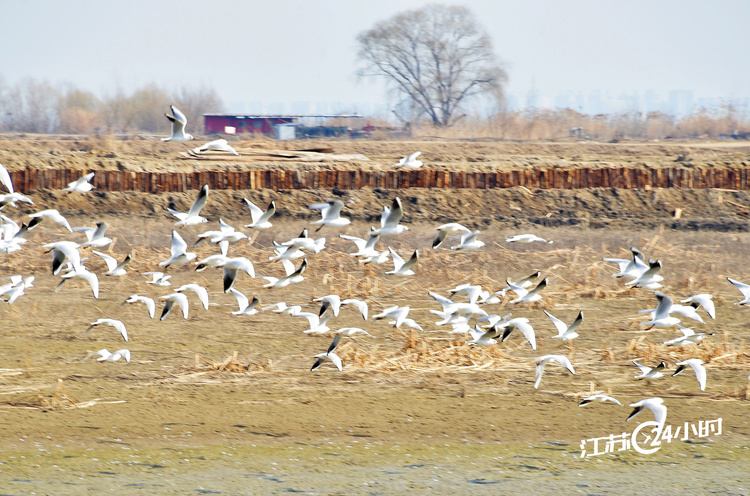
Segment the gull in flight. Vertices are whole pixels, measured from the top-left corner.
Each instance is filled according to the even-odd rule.
[[[435,249],[437,248],[448,238],[461,233],[467,234],[471,233],[470,229],[458,223],[448,223],[437,227],[436,230],[438,231],[432,243],[432,248]]]
[[[68,241],[60,241],[43,245],[43,248],[49,249],[46,252],[52,252],[53,257],[52,268],[52,274],[57,275],[61,270],[65,262],[69,261],[74,270],[78,270],[82,268],[80,254],[78,250],[78,244]]]
[[[465,344],[472,346],[490,346],[498,343],[496,338],[500,336],[499,330],[494,326],[489,329],[490,330],[485,331],[481,329],[476,325],[472,328],[468,328],[468,331],[472,339]],[[453,332],[456,332],[455,327]],[[463,331],[463,327],[460,329]]]
[[[112,243],[112,240],[104,235],[109,226],[106,222],[98,221],[96,224],[97,228],[87,227],[79,227],[72,229],[77,232],[82,232],[87,236],[87,241],[81,244],[80,247],[85,247],[102,248]]]
[[[452,294],[465,294],[468,298],[470,303],[487,304],[499,303],[501,301],[495,294],[491,295],[489,291],[483,290],[481,286],[477,285],[473,285],[466,283],[449,290]]]
[[[310,223],[313,225],[319,225],[320,227],[315,231],[318,231],[326,226],[333,227],[342,227],[350,224],[352,222],[349,219],[341,217],[341,212],[344,207],[344,203],[339,199],[329,199],[324,203],[311,204],[308,208],[321,211],[322,219]]]
[[[327,353],[331,353],[336,349],[340,342],[343,337],[351,337],[357,334],[363,334],[370,337],[374,337],[368,332],[360,328],[352,327],[345,327],[334,331],[334,337],[328,348]]]
[[[679,323],[680,320],[669,315],[673,307],[673,301],[670,297],[663,293],[657,291],[653,294],[657,297],[658,303],[656,308],[653,312],[651,320],[645,322],[641,322],[640,325],[648,325],[648,331],[654,327],[665,328],[671,327]]]
[[[620,271],[619,273],[613,274],[613,277],[626,277],[631,279],[635,279],[641,276],[648,269],[648,265],[645,262],[645,257],[641,251],[634,247],[631,247],[632,258],[630,259],[604,258],[603,261],[617,264]]]
[[[317,359],[312,366],[310,370],[313,371],[319,368],[324,363],[326,359],[330,360],[336,367],[339,371],[343,370],[342,362],[340,357],[332,351],[328,352],[322,353],[312,356]]]
[[[673,377],[679,374],[687,368],[688,366],[692,368],[695,374],[699,384],[701,391],[704,391],[706,386],[706,370],[701,359],[696,358],[692,358],[676,363],[678,367],[672,375]]]
[[[663,376],[662,370],[666,369],[666,363],[663,361],[655,367],[651,368],[640,364],[634,360],[632,360],[633,364],[637,366],[640,370],[641,374],[633,377],[636,379],[654,379],[659,378]]]
[[[165,115],[170,122],[171,126],[171,136],[167,138],[162,138],[161,141],[171,141],[180,142],[192,140],[193,138],[192,134],[185,133],[185,127],[187,123],[187,120],[184,114],[173,105],[169,105],[173,115],[173,117],[165,113]]]
[[[114,327],[121,335],[125,341],[128,341],[128,336],[127,331],[125,325],[121,321],[113,319],[105,318],[101,318],[91,323],[89,327],[84,333],[84,335],[91,331],[95,326],[102,325],[108,325]]]
[[[120,349],[111,354],[107,349],[103,349],[95,352],[91,354],[81,361],[84,362],[97,355],[97,361],[101,362],[106,361],[113,362],[117,361],[121,358],[125,358],[126,362],[131,362],[131,352],[127,349]]]
[[[209,187],[206,183],[201,189],[196,199],[188,212],[186,213],[176,211],[170,208],[167,208],[168,212],[179,219],[174,225],[178,227],[189,225],[194,225],[207,222],[206,218],[200,216],[199,214],[207,202],[209,191]]]
[[[19,228],[18,224],[11,219],[3,215],[0,215],[0,251],[7,253],[11,253],[22,249],[21,244],[28,242],[23,236],[40,222],[40,219],[33,219],[29,224],[23,223]]]
[[[244,272],[251,277],[254,278],[255,274],[254,266],[250,260],[244,257],[235,257],[227,260],[222,264],[223,274],[223,283],[224,293],[228,292],[233,286],[240,271]]]
[[[306,334],[323,334],[329,331],[330,329],[327,325],[327,321],[331,318],[331,314],[321,319],[318,315],[310,312],[296,312],[292,314],[292,316],[306,318],[309,323],[309,329],[302,331]]]
[[[171,250],[171,256],[168,260],[160,262],[159,266],[167,267],[172,264],[184,264],[196,258],[196,254],[191,252],[187,252],[188,245],[176,230],[172,230]]]
[[[0,287],[0,298],[6,299],[7,303],[12,304],[21,296],[25,294],[25,289],[33,286],[34,276],[24,278],[20,275],[10,277],[11,282]]]
[[[536,346],[535,333],[533,328],[529,323],[528,318],[516,318],[495,324],[498,328],[503,330],[501,341],[504,342],[508,339],[514,328],[519,330],[524,336],[531,346],[532,350],[536,350]]]
[[[681,301],[681,303],[688,303],[694,308],[702,307],[708,314],[712,319],[716,319],[715,306],[713,300],[713,296],[709,294],[701,293],[690,297]]]
[[[663,286],[660,283],[664,278],[657,273],[662,269],[662,264],[660,260],[655,261],[651,260],[650,259],[648,269],[636,278],[626,283],[625,286],[630,286],[648,289],[657,289]]]
[[[142,303],[146,304],[149,314],[150,318],[154,319],[155,309],[155,301],[151,298],[134,294],[129,297],[125,302],[128,303]]]
[[[98,278],[95,273],[88,271],[83,265],[77,268],[73,268],[69,271],[61,276],[62,279],[55,291],[56,293],[60,290],[67,280],[74,278],[81,278],[88,282],[92,290],[94,297],[98,299],[99,295],[99,283]]]
[[[284,277],[278,278],[270,276],[260,276],[269,282],[263,288],[276,288],[285,287],[292,283],[300,282],[305,279],[302,275],[307,267],[307,260],[304,258],[299,268],[295,268],[294,264],[288,260],[281,260],[285,270],[286,274]]]
[[[540,293],[547,285],[548,279],[544,278],[535,288],[529,291],[523,287],[506,280],[506,282],[511,290],[517,294],[517,298],[509,302],[512,303],[532,303],[543,299]]]
[[[301,312],[301,306],[297,305],[288,306],[287,303],[282,301],[274,304],[263,307],[262,308],[263,311],[271,310],[275,313],[288,313],[292,315]]]
[[[695,345],[702,341],[704,337],[714,335],[714,333],[709,333],[701,332],[697,333],[692,329],[677,324],[678,329],[684,334],[677,338],[663,342],[666,346],[678,346]]]
[[[658,424],[656,429],[657,431],[654,437],[654,441],[652,443],[657,441],[659,438],[665,423],[667,415],[667,408],[663,403],[663,399],[658,397],[654,398],[648,398],[629,405],[635,408],[625,421],[629,420],[637,415],[645,408],[650,409],[654,415],[656,423]]]
[[[417,156],[421,155],[421,151],[417,151],[406,157],[402,157],[397,164],[394,165],[394,167],[403,167],[407,169],[417,169],[423,165],[422,161],[417,160]]]
[[[235,228],[227,224],[220,218],[220,231],[207,231],[198,235],[198,240],[194,243],[194,247],[203,241],[207,239],[212,243],[218,244],[222,255],[226,255],[227,253],[229,244],[234,243],[247,238],[247,235],[241,232],[235,230]]]
[[[7,169],[4,165],[0,164],[0,183],[7,189],[9,193],[14,194],[14,189],[10,175]]]
[[[367,320],[368,312],[368,306],[366,302],[358,299],[346,299],[342,300],[338,295],[327,295],[323,297],[316,298],[312,301],[322,302],[319,314],[322,317],[325,312],[330,308],[334,316],[338,316],[342,305],[350,305],[354,306],[358,309],[364,320]]]
[[[29,217],[34,218],[46,218],[59,224],[66,228],[68,231],[73,232],[73,230],[70,225],[68,221],[58,211],[54,209],[49,209],[41,211],[35,213],[29,214]]]
[[[531,243],[536,241],[539,242],[549,243],[553,243],[553,241],[549,241],[547,240],[532,234],[519,234],[521,235],[516,235],[506,238],[506,242],[511,243],[511,242],[526,243]]]
[[[537,389],[541,381],[544,371],[545,365],[553,362],[557,362],[566,368],[570,373],[575,375],[575,371],[572,364],[568,358],[562,355],[557,355],[551,354],[549,355],[545,355],[535,359],[532,363],[536,363],[535,381],[534,388]]]
[[[160,297],[160,299],[165,300],[165,305],[161,314],[160,321],[162,321],[168,316],[172,309],[175,303],[177,303],[182,311],[184,319],[188,319],[189,303],[186,295],[182,293],[175,293]]]
[[[392,248],[388,247],[392,259],[394,264],[394,270],[384,273],[390,275],[408,276],[416,274],[411,269],[417,264],[419,257],[418,250],[415,250],[410,259],[405,262]]]
[[[156,271],[142,273],[142,275],[151,275],[153,280],[145,282],[148,284],[153,284],[157,286],[161,286],[164,287],[172,285],[168,280],[173,276],[169,275],[166,275],[162,272]]]
[[[181,293],[185,291],[192,291],[197,295],[205,310],[208,310],[209,306],[209,300],[208,291],[203,287],[194,283],[181,286],[174,291],[177,293]]]
[[[94,250],[91,251],[103,259],[106,265],[108,270],[102,275],[113,276],[121,276],[126,274],[125,266],[131,262],[131,256],[132,255],[128,254],[123,261],[118,263],[115,258],[107,254]]]
[[[604,403],[609,402],[622,406],[622,403],[616,399],[610,396],[603,394],[595,394],[583,398],[581,402],[577,406],[582,407],[589,404],[593,402],[600,402]]]
[[[244,226],[245,228],[267,229],[273,226],[268,220],[276,213],[276,206],[274,201],[271,201],[265,211],[262,210],[245,197],[244,200],[250,210],[252,222]]]
[[[450,247],[451,250],[459,250],[463,249],[470,250],[478,249],[484,246],[486,244],[477,238],[481,231],[477,230],[470,233],[461,235],[460,237],[459,244]]]
[[[403,210],[401,201],[399,197],[395,197],[390,207],[385,206],[381,215],[381,225],[380,229],[372,229],[369,234],[370,236],[379,235],[396,235],[408,230],[408,227],[404,226],[399,223],[403,216]]]
[[[221,138],[206,143],[199,147],[194,148],[193,151],[194,153],[198,154],[206,152],[210,150],[223,151],[231,153],[237,156],[241,155],[230,145],[226,139]]]
[[[256,307],[259,301],[257,297],[254,296],[252,302],[249,301],[246,295],[235,289],[231,287],[230,291],[236,298],[239,306],[239,310],[232,312],[233,315],[253,315],[258,313]]]
[[[26,203],[33,205],[34,203],[30,198],[17,192],[5,194],[0,195],[0,210],[9,205],[15,207],[17,206],[15,202],[18,201]]]
[[[571,340],[579,336],[575,331],[581,324],[583,320],[583,312],[579,310],[579,313],[575,320],[569,326],[545,310],[544,312],[552,321],[558,332],[558,335],[552,337],[566,341]]]
[[[379,253],[375,248],[376,243],[379,241],[379,235],[370,236],[366,239],[348,235],[341,234],[339,238],[354,242],[358,250],[350,255],[355,257],[366,258],[376,257]]]
[[[745,305],[750,303],[750,285],[748,285],[728,277],[727,276],[727,280],[735,286],[742,293],[743,298],[740,302],[735,302],[735,305]]]
[[[95,188],[90,182],[94,176],[94,172],[90,172],[72,182],[70,182],[64,190],[70,192],[86,192],[90,191]]]
[[[385,309],[379,314],[373,316],[373,319],[377,320],[387,318],[389,324],[394,325],[397,329],[403,324],[421,331],[424,330],[412,319],[407,317],[410,309],[409,305],[401,307],[395,305]]]

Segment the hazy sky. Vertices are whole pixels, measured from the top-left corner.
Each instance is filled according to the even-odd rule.
[[[382,84],[356,79],[356,35],[397,12],[425,5],[427,1],[285,0],[248,1],[134,0],[118,1],[84,0],[28,1],[0,0],[0,74],[10,85],[26,77],[66,83],[105,95],[119,87],[128,90],[152,82],[167,88],[213,86],[231,111],[256,111],[281,103],[288,112],[308,101],[311,111],[338,103],[358,111],[389,101]],[[492,38],[496,52],[510,76],[507,92],[524,95],[533,85],[540,93],[553,96],[564,91],[584,92],[599,90],[615,94],[654,90],[665,96],[671,90],[692,90],[697,97],[750,98],[750,28],[750,1],[658,0],[533,0],[527,1],[471,0],[454,3],[470,7]]]

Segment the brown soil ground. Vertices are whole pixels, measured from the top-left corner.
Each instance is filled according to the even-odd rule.
[[[34,192],[35,208],[3,211],[18,220],[35,209],[58,208],[75,227],[107,221],[115,257],[134,256],[126,277],[101,277],[101,295],[95,300],[85,282],[70,281],[55,293],[60,277],[51,275],[42,244],[61,239],[83,239],[47,221],[30,233],[22,251],[1,256],[0,277],[18,273],[37,276],[33,287],[13,305],[0,304],[0,423],[0,493],[77,494],[107,491],[123,494],[265,494],[291,492],[315,494],[494,493],[560,493],[605,494],[648,490],[654,494],[747,493],[750,468],[747,393],[750,353],[746,347],[748,316],[727,276],[747,281],[750,242],[744,210],[750,200],[744,192],[675,190],[643,191],[589,190],[570,192],[510,190],[502,191],[379,191],[339,192],[354,223],[346,229],[325,228],[314,235],[327,237],[327,249],[310,257],[304,282],[279,289],[262,289],[263,279],[240,276],[236,288],[268,305],[282,300],[315,312],[313,298],[333,293],[367,300],[371,316],[390,305],[406,305],[425,331],[396,330],[383,320],[365,320],[346,306],[330,327],[360,326],[376,336],[345,340],[339,349],[346,368],[340,373],[329,364],[311,374],[312,356],[325,350],[331,336],[306,336],[303,319],[267,312],[237,318],[235,298],[222,292],[219,271],[196,273],[188,266],[169,267],[173,285],[167,289],[147,285],[140,273],[158,269],[158,262],[167,258],[172,222],[166,206],[187,211],[194,195]],[[536,352],[515,331],[507,342],[488,348],[469,348],[466,335],[449,335],[428,310],[439,308],[427,290],[445,295],[457,284],[471,281],[493,291],[538,269],[550,280],[541,303],[515,306],[508,299],[486,306],[487,312],[529,318],[538,335]],[[626,289],[602,257],[624,257],[632,245],[664,263],[665,291],[677,300],[703,291],[714,294],[718,317],[703,324],[682,319],[695,330],[716,333],[699,346],[674,349],[659,344],[677,334],[674,330],[644,330],[637,311],[656,305],[651,290]],[[275,199],[279,209],[272,228],[230,248],[230,254],[250,257],[259,275],[279,275],[281,268],[268,260],[273,242],[292,238],[317,217],[306,206],[338,192],[212,191],[204,213],[212,222],[180,230],[190,246],[204,230],[216,228],[219,216],[236,227],[250,220],[242,196],[261,204]],[[627,422],[628,404],[653,395],[664,398],[671,426],[723,418],[722,434],[671,442],[654,455],[623,452],[580,460],[581,440],[628,432],[653,416],[647,411]],[[417,247],[422,255],[414,277],[396,279],[383,273],[393,265],[364,266],[351,259],[352,245],[337,234],[363,235],[397,194],[404,201],[406,233],[386,242],[406,258]],[[336,153],[362,153],[383,167],[415,146],[444,166],[467,166],[490,148],[530,160],[530,144],[336,142]],[[9,139],[1,143],[0,161],[10,168],[30,165],[36,146],[39,162],[95,170],[97,157],[70,151],[73,141]],[[625,144],[619,157],[610,144],[542,144],[536,156],[587,157],[620,164],[667,160],[667,144]],[[212,305],[204,311],[192,293],[189,320],[174,312],[163,321],[149,319],[144,306],[122,304],[134,292],[157,299],[189,281],[208,287]],[[473,253],[429,249],[435,226],[451,220],[481,230],[486,247]],[[186,161],[174,160],[177,144],[117,141],[117,146],[133,146],[119,160],[147,167],[185,167]],[[578,338],[569,346],[551,338],[556,333],[543,308],[568,322],[582,309],[586,316]],[[534,390],[534,358],[549,353],[563,353],[575,363],[576,376],[550,365],[538,390]],[[701,393],[691,372],[670,378],[675,362],[697,356],[708,363],[708,387]],[[652,366],[663,360],[670,364],[667,377],[646,383],[634,380],[633,358]],[[91,351],[130,348],[133,362],[81,362]],[[748,153],[679,143],[693,155],[711,154],[740,165]],[[86,334],[89,323],[104,316],[124,321],[131,339],[125,344],[112,328],[99,326]],[[577,406],[579,399],[592,391],[608,392],[627,405]],[[553,244],[512,245],[504,237],[528,231],[554,240]],[[100,274],[104,266],[96,255],[88,254],[88,267]],[[201,258],[217,251],[203,243],[193,249]],[[60,163],[50,163],[50,152],[60,153]]]

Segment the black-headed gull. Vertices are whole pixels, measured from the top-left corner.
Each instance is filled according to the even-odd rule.
[[[613,274],[613,277],[626,277],[631,279],[635,279],[641,276],[648,269],[648,265],[645,262],[645,257],[641,251],[634,247],[631,247],[632,258],[628,259],[604,258],[603,261],[617,264],[620,272]]]
[[[653,294],[657,297],[658,302],[657,306],[652,315],[651,320],[639,323],[643,326],[650,326],[646,329],[648,330],[654,327],[665,328],[672,327],[678,324],[680,320],[669,315],[672,310],[673,305],[673,301],[670,297],[663,293],[657,291]]]
[[[395,305],[385,309],[379,314],[373,316],[373,319],[377,320],[382,319],[389,319],[388,322],[398,328],[403,325],[420,330],[420,331],[424,329],[412,319],[407,317],[410,310],[410,306],[404,306],[400,307]]]
[[[20,226],[11,219],[5,216],[0,214],[0,251],[7,253],[12,253],[22,249],[21,244],[28,242],[23,236],[41,220],[37,219],[33,219],[29,224],[24,223]]]
[[[448,223],[439,226],[435,229],[438,231],[432,243],[432,248],[436,249],[448,238],[461,233],[467,234],[471,233],[471,230],[464,226],[458,223]]]
[[[73,232],[73,230],[70,225],[66,218],[61,215],[58,210],[54,209],[48,209],[30,214],[29,213],[29,217],[34,218],[45,218],[57,223],[65,227],[68,231]]]
[[[171,247],[170,249],[171,255],[168,260],[160,262],[159,266],[167,267],[172,264],[184,264],[196,258],[196,254],[187,251],[188,245],[176,230],[172,230]]]
[[[64,190],[70,192],[86,192],[90,191],[95,188],[90,182],[94,176],[94,172],[90,172],[81,177],[74,181],[69,183]]]
[[[177,109],[174,105],[169,105],[173,115],[173,117],[165,113],[165,115],[170,122],[171,126],[171,136],[167,138],[162,138],[161,141],[172,141],[179,142],[188,141],[194,139],[192,135],[184,132],[187,123],[187,119],[183,113]]]
[[[370,236],[379,235],[396,235],[408,230],[408,227],[400,224],[400,221],[404,214],[402,204],[400,198],[396,197],[392,202],[391,207],[385,206],[381,215],[381,225],[380,229],[372,229],[369,234]]]
[[[667,407],[665,406],[662,398],[654,397],[656,398],[648,398],[629,405],[634,408],[631,414],[627,417],[626,421],[629,420],[637,415],[645,408],[650,409],[654,415],[657,424],[656,433],[653,438],[656,442],[659,438],[665,423],[667,415]]]
[[[664,373],[660,372],[666,368],[666,363],[663,361],[658,365],[652,368],[643,365],[634,360],[631,362],[638,367],[642,374],[633,377],[636,379],[654,379],[663,377]]]
[[[390,247],[388,247],[392,259],[394,264],[394,270],[385,272],[387,275],[410,276],[415,274],[412,269],[417,263],[419,258],[419,254],[418,250],[415,250],[411,257],[406,262]]]
[[[98,221],[97,220],[95,228],[89,227],[77,227],[73,229],[76,232],[82,232],[87,236],[87,241],[81,244],[80,247],[85,247],[102,248],[112,243],[112,240],[104,235],[104,234],[109,227],[106,222]]]
[[[235,297],[237,300],[239,308],[237,311],[232,312],[233,315],[253,315],[258,313],[256,307],[259,301],[255,295],[250,303],[246,295],[239,291],[231,287],[230,291]]]
[[[716,319],[715,306],[713,300],[713,295],[705,293],[701,293],[690,297],[681,301],[681,303],[688,303],[694,308],[702,307],[708,314],[712,319]]]
[[[154,319],[155,311],[155,301],[151,298],[135,294],[128,297],[125,301],[127,303],[142,303],[146,304],[149,314],[150,318]]]
[[[684,371],[688,366],[692,368],[696,376],[701,391],[705,391],[707,377],[706,370],[701,359],[696,358],[692,358],[676,363],[678,367],[672,375],[673,377]]]
[[[198,297],[205,310],[208,310],[209,306],[209,300],[208,291],[203,287],[199,285],[194,283],[183,285],[174,290],[177,293],[181,293],[185,291],[191,291],[195,293]]]
[[[245,202],[250,210],[252,222],[244,226],[245,228],[268,229],[273,226],[269,221],[272,216],[276,213],[276,206],[274,201],[270,202],[265,211],[262,210],[249,200],[246,198],[242,198]]]
[[[616,404],[620,406],[623,406],[621,402],[614,398],[610,396],[603,394],[595,394],[583,398],[581,402],[577,406],[582,407],[589,404],[593,402],[600,402],[604,403],[609,402]]]
[[[329,199],[324,203],[311,204],[308,208],[321,211],[322,218],[319,220],[311,222],[312,225],[320,225],[316,231],[318,231],[326,226],[331,227],[341,227],[351,224],[350,220],[341,216],[341,212],[344,207],[344,203],[339,199]]]
[[[301,306],[295,305],[290,306],[285,302],[282,301],[268,306],[262,307],[262,311],[272,310],[275,313],[288,313],[292,315],[301,312]]]
[[[684,327],[678,324],[677,326],[683,335],[679,337],[664,342],[662,343],[668,346],[685,346],[696,345],[705,338],[703,337],[715,335],[713,333],[701,332],[697,333],[691,328]]]
[[[174,294],[166,295],[159,298],[165,301],[165,305],[162,312],[160,319],[162,321],[168,316],[172,309],[175,303],[177,303],[182,311],[184,319],[188,319],[189,305],[188,299],[186,295],[182,293],[172,293]]]
[[[92,330],[95,326],[102,325],[107,325],[113,327],[118,331],[125,341],[128,341],[128,334],[125,326],[122,321],[114,319],[106,318],[100,318],[90,324],[89,328],[83,333],[86,334]]]
[[[503,333],[501,339],[504,343],[507,340],[514,329],[518,329],[522,333],[529,343],[533,351],[536,350],[536,345],[535,332],[533,328],[530,324],[528,318],[519,317],[495,324],[498,329],[503,329]]]
[[[486,244],[477,238],[480,233],[479,229],[475,231],[461,235],[460,239],[458,244],[450,247],[451,250],[475,250],[482,247]]]
[[[741,293],[744,298],[740,301],[735,303],[735,305],[743,305],[750,304],[750,285],[741,282],[728,277],[727,276],[727,280],[735,286]]]
[[[329,346],[327,353],[331,353],[336,349],[340,342],[343,337],[351,337],[357,334],[363,334],[370,337],[374,337],[370,333],[363,329],[354,327],[344,327],[346,328],[341,328],[334,331],[334,337]]]
[[[540,293],[547,285],[549,279],[545,278],[532,290],[528,290],[516,284],[506,280],[506,282],[511,290],[517,294],[517,298],[509,302],[512,303],[532,303],[543,299]]]
[[[74,269],[77,270],[82,267],[80,253],[78,250],[78,244],[70,241],[60,241],[58,242],[50,243],[43,245],[43,248],[47,249],[47,252],[51,252],[53,256],[52,269],[52,274],[57,275],[61,270],[66,261],[69,261]]]
[[[278,278],[270,276],[260,276],[265,279],[268,282],[262,287],[267,288],[276,288],[285,287],[292,283],[297,283],[304,280],[303,274],[308,266],[307,259],[303,259],[303,260],[299,267],[295,269],[294,264],[288,260],[281,260],[285,270],[286,274],[284,277]]]
[[[213,140],[193,149],[193,152],[197,154],[206,152],[211,150],[228,152],[238,156],[240,155],[233,147],[229,145],[226,139],[221,138],[219,139]]]
[[[321,319],[317,314],[309,312],[296,312],[290,315],[297,317],[306,318],[309,324],[309,328],[303,331],[306,334],[324,334],[330,330],[330,329],[327,325],[328,320],[333,316],[329,315]]]
[[[638,287],[648,289],[657,289],[663,286],[660,283],[664,278],[657,273],[662,269],[662,264],[660,260],[655,260],[657,261],[650,260],[648,269],[635,279],[634,279],[624,284],[627,286]]]
[[[108,270],[102,275],[113,276],[121,276],[126,274],[125,266],[130,263],[132,259],[130,253],[125,257],[122,262],[118,262],[115,258],[107,254],[94,250],[91,251],[103,259],[106,265]]]
[[[90,285],[93,294],[95,298],[99,299],[99,283],[98,278],[95,273],[88,271],[83,265],[78,268],[73,268],[61,276],[62,279],[55,291],[57,292],[60,290],[67,280],[74,278],[79,278],[85,280]]]
[[[255,277],[255,270],[251,261],[245,257],[234,257],[229,259],[222,265],[223,273],[223,283],[224,293],[228,292],[233,286],[238,276],[239,272],[244,272],[248,275],[253,278]]]
[[[545,365],[553,362],[557,362],[566,368],[570,373],[575,375],[575,371],[573,366],[569,359],[563,355],[549,354],[551,355],[545,355],[537,358],[531,362],[536,364],[535,379],[534,388],[537,390],[543,376]]]
[[[325,352],[327,353],[322,353],[312,356],[317,359],[312,366],[310,370],[313,371],[319,368],[324,363],[326,359],[330,360],[336,367],[339,371],[343,371],[343,367],[341,359],[338,355],[333,352]]]
[[[485,331],[481,329],[476,325],[472,328],[468,327],[468,331],[472,339],[466,342],[467,345],[474,346],[490,346],[498,343],[497,339],[500,335],[499,330],[493,326],[489,330]],[[464,325],[469,326],[466,324],[457,324],[462,326]],[[462,327],[462,332],[466,327]],[[453,332],[456,332],[455,327]]]
[[[368,258],[377,257],[379,253],[375,248],[375,246],[379,240],[379,235],[370,236],[366,239],[348,235],[339,235],[340,238],[354,242],[358,250],[350,255],[362,258]]]
[[[205,240],[209,240],[211,243],[218,244],[222,255],[227,255],[229,243],[235,243],[243,239],[247,239],[247,235],[241,232],[235,230],[235,228],[226,223],[221,219],[219,219],[220,227],[220,231],[212,230],[204,232],[198,235],[198,239],[193,246],[196,246]]]
[[[179,219],[174,225],[178,227],[189,225],[194,225],[207,222],[206,218],[199,216],[200,212],[207,202],[209,192],[209,188],[208,184],[204,184],[189,211],[186,213],[176,211],[170,208],[167,208],[168,212]]]
[[[549,241],[533,234],[519,234],[506,238],[506,242],[510,243],[512,242],[525,243],[540,242],[549,243],[553,243],[553,241]]]
[[[401,158],[398,163],[393,166],[396,167],[403,167],[407,169],[415,169],[419,168],[423,165],[422,161],[417,160],[417,158],[421,153],[421,151],[417,151],[408,156]]]
[[[125,358],[126,362],[131,362],[131,352],[127,349],[121,349],[116,351],[112,353],[105,349],[101,349],[91,354],[82,360],[82,362],[85,362],[92,357],[97,356],[97,361],[101,362],[106,361],[113,362],[117,361],[121,358]]]
[[[552,321],[558,332],[558,334],[552,338],[560,339],[564,341],[575,339],[578,335],[575,331],[581,324],[583,320],[583,312],[579,310],[579,313],[575,320],[569,326],[559,319],[555,317],[546,310],[543,311]]]
[[[152,280],[145,282],[148,284],[152,284],[158,286],[166,287],[171,285],[171,281],[170,283],[169,280],[172,276],[171,275],[167,275],[162,272],[155,271],[146,272],[141,274],[148,276],[148,275],[152,276]]]

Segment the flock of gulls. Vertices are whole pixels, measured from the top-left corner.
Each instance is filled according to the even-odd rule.
[[[343,215],[345,206],[339,198],[309,205],[311,212],[321,215],[295,238],[275,242],[269,260],[280,264],[284,274],[266,275],[256,274],[254,263],[246,257],[229,255],[236,245],[249,237],[220,219],[217,228],[198,234],[196,243],[216,245],[217,252],[200,260],[179,232],[180,228],[209,223],[200,213],[209,200],[209,188],[204,184],[187,213],[168,209],[175,220],[171,235],[170,256],[144,275],[143,284],[166,289],[158,304],[162,308],[158,318],[162,321],[175,313],[188,320],[191,293],[207,311],[210,295],[206,288],[194,283],[183,285],[172,290],[168,268],[178,265],[192,265],[196,271],[221,270],[223,291],[232,294],[237,300],[236,316],[251,316],[261,311],[269,311],[307,320],[305,334],[332,335],[332,340],[326,349],[315,355],[311,370],[319,369],[329,362],[340,371],[346,367],[336,351],[343,338],[373,335],[361,327],[335,327],[331,322],[350,306],[366,321],[383,319],[396,328],[404,327],[422,330],[422,326],[411,317],[409,306],[389,306],[370,316],[367,301],[330,294],[314,300],[320,306],[314,311],[303,311],[304,302],[298,305],[280,302],[260,307],[258,296],[249,297],[234,287],[239,277],[263,278],[267,289],[282,288],[302,281],[308,265],[308,256],[326,249],[326,238],[311,233],[350,226],[351,221]],[[106,236],[108,225],[100,220],[92,227],[74,227],[56,210],[47,209],[30,214],[27,221],[15,221],[7,213],[19,203],[34,204],[31,198],[15,192],[8,171],[0,164],[0,183],[7,192],[0,195],[0,252],[10,254],[23,248],[26,234],[43,224],[57,223],[76,240],[62,239],[41,246],[50,253],[52,274],[61,278],[56,292],[72,279],[80,279],[89,284],[94,297],[99,298],[99,276],[121,277],[126,275],[131,255],[119,260],[101,251],[114,241]],[[434,324],[450,333],[466,335],[469,346],[495,346],[519,334],[536,350],[536,333],[529,318],[490,313],[491,305],[505,301],[513,305],[528,305],[542,300],[548,281],[538,272],[517,281],[506,281],[506,286],[494,292],[469,283],[458,285],[445,295],[429,291],[437,306],[429,311],[438,319]],[[662,291],[661,260],[648,260],[640,250],[631,247],[631,257],[623,259],[604,258],[618,268],[613,276],[627,281],[624,286],[653,290],[657,306],[641,311],[647,319],[640,324],[648,328],[677,329],[681,335],[664,342],[667,346],[686,347],[696,346],[713,333],[696,331],[682,325],[684,318],[705,324],[702,314],[715,320],[716,312],[710,293],[693,295],[677,304]],[[384,242],[409,230],[401,221],[405,213],[399,197],[382,208],[379,227],[373,227],[361,237],[341,233],[338,238],[351,243],[351,256],[363,264],[392,266],[392,270],[382,270],[386,277],[413,277],[420,261],[419,250],[400,255]],[[431,249],[476,250],[484,247],[479,231],[469,229],[456,221],[436,227]],[[11,305],[33,287],[34,277],[19,274],[0,279],[0,298]],[[250,222],[243,227],[252,230],[270,230],[277,205],[272,200],[264,210],[245,198]],[[539,388],[547,367],[559,366],[575,375],[575,366],[564,354],[547,354],[532,360],[536,367],[534,389]],[[585,318],[581,310],[570,324],[544,310],[557,332],[552,337],[566,343],[576,339]],[[687,370],[693,371],[701,392],[707,388],[707,371],[701,359],[691,358],[677,363],[673,377]],[[647,407],[652,411],[661,430],[666,419],[666,406],[661,398],[647,398],[630,405],[634,409],[628,420]],[[193,137],[185,132],[186,117],[172,105],[172,115],[166,115],[172,125],[172,135],[164,141],[187,141]],[[131,351],[123,348],[112,352],[103,348],[83,358],[102,362],[131,361]],[[632,360],[637,370],[636,380],[657,380],[665,375],[666,363],[648,365]],[[106,326],[111,327],[126,343],[129,339],[125,323],[105,316],[95,316],[87,332]],[[93,171],[70,183],[64,190],[83,195],[92,190]],[[150,318],[156,318],[157,302],[149,297],[134,293],[125,299],[125,303],[144,305]],[[522,234],[506,238],[507,243],[553,243],[532,234]],[[598,393],[583,398],[580,407],[596,402],[622,403],[614,397]],[[96,273],[87,266],[91,259],[84,256],[86,250],[102,260],[107,269]],[[729,278],[744,296],[738,304],[750,304],[750,286]],[[418,152],[400,160],[399,166],[413,168],[421,166]],[[195,150],[219,149],[233,153],[224,140],[216,140]]]

